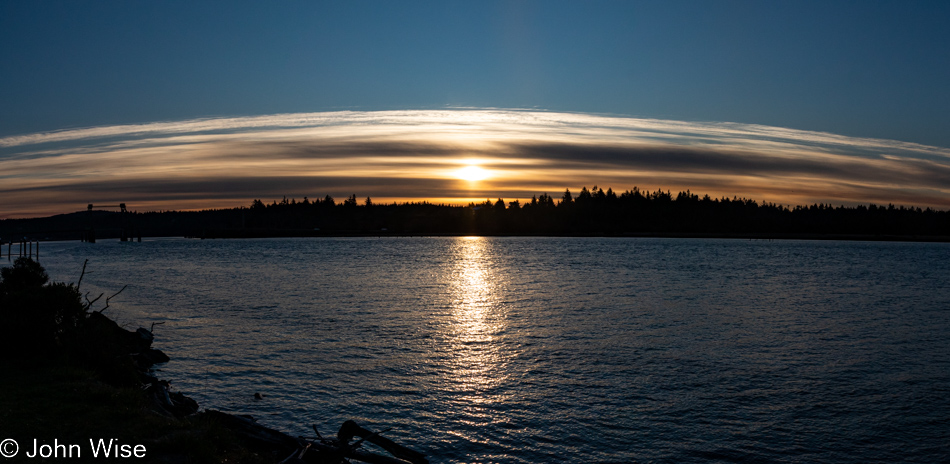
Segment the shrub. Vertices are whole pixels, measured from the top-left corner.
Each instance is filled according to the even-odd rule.
[[[81,295],[75,284],[49,283],[49,277],[41,265],[28,258],[18,258],[12,268],[0,268],[0,328],[0,344],[6,353],[21,359],[27,358],[31,359],[66,353],[78,341],[81,327],[86,317],[87,311],[81,300]]]

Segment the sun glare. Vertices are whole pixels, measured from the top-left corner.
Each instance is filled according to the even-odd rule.
[[[486,170],[478,166],[473,165],[469,165],[461,168],[456,172],[456,177],[463,180],[470,181],[478,181],[483,180],[487,178],[489,174]]]

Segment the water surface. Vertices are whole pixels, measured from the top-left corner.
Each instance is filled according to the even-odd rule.
[[[308,239],[212,240],[160,239],[134,243],[109,242],[44,244],[42,262],[56,280],[76,281],[84,259],[90,259],[82,290],[109,294],[128,284],[106,312],[128,327],[156,325],[157,346],[173,357],[159,374],[206,407],[248,414],[289,433],[310,435],[310,423],[328,435],[349,418],[375,429],[393,428],[386,435],[430,454],[432,462],[463,463],[620,462],[934,462],[950,460],[950,248],[947,244],[667,239],[560,238],[314,238]],[[255,402],[255,391],[267,396]]]

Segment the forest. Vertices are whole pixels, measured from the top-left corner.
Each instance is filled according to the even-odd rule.
[[[665,236],[847,238],[945,240],[950,236],[950,212],[926,208],[886,205],[835,206],[828,204],[801,205],[790,207],[743,198],[700,196],[687,190],[673,194],[669,191],[642,191],[636,187],[618,194],[595,186],[576,193],[566,190],[556,198],[545,193],[524,202],[499,199],[464,205],[439,205],[423,202],[392,204],[375,203],[371,198],[360,199],[354,194],[340,202],[328,195],[317,200],[285,198],[267,203],[257,198],[245,207],[197,211],[127,212],[87,211],[36,219],[9,219],[0,221],[0,239],[27,237],[35,239],[79,239],[92,233],[93,237],[134,239],[143,236],[183,236],[205,238],[345,235],[542,235],[573,236]]]

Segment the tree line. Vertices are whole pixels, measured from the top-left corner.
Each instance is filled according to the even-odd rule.
[[[464,205],[440,205],[424,202],[382,204],[352,195],[340,201],[328,195],[316,200],[285,198],[267,203],[257,198],[248,206],[227,209],[181,212],[118,213],[97,211],[30,220],[0,220],[0,237],[24,235],[30,230],[50,233],[94,227],[102,231],[132,223],[142,236],[191,236],[214,237],[374,234],[581,235],[687,235],[730,236],[762,235],[773,236],[815,235],[894,236],[950,236],[950,212],[926,208],[886,205],[835,206],[822,203],[792,207],[742,198],[700,196],[688,190],[673,194],[667,190],[643,191],[636,188],[619,193],[596,187],[589,189],[585,187],[575,194],[568,189],[556,198],[545,193],[526,201],[498,199]],[[104,239],[108,232],[98,232]]]
[[[735,235],[740,234],[928,235],[950,235],[950,212],[926,208],[886,205],[835,206],[821,203],[791,207],[736,197],[712,198],[708,195],[699,196],[688,190],[673,194],[669,191],[641,191],[638,187],[619,193],[596,187],[585,187],[575,194],[567,189],[557,198],[544,194],[534,196],[528,201],[496,199],[462,206],[436,205],[426,203],[376,204],[368,197],[360,201],[355,194],[340,202],[329,196],[313,201],[305,197],[302,201],[284,198],[268,204],[256,199],[247,210],[245,227],[316,229],[323,231],[385,231],[393,233],[443,233],[559,235],[693,234]]]

